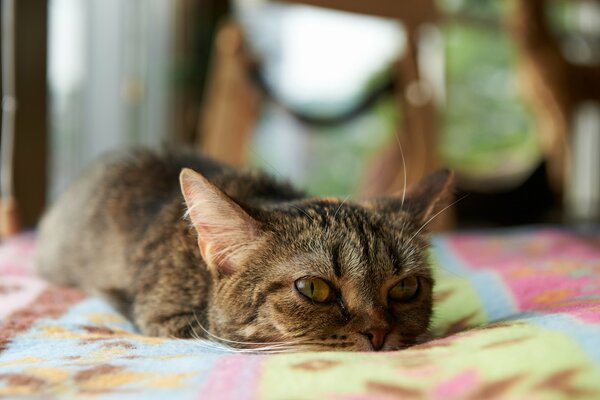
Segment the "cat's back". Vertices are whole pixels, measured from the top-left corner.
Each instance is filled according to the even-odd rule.
[[[108,154],[91,165],[57,200],[47,211],[39,225],[36,261],[39,272],[46,278],[56,283],[82,286],[80,277],[89,273],[90,268],[108,273],[124,269],[124,257],[132,243],[151,225],[154,218],[166,204],[177,201],[179,195],[177,177],[182,164],[191,165],[210,174],[218,174],[222,167],[197,155],[186,153],[158,153],[142,150]]]
[[[141,235],[147,230],[162,209],[169,204],[174,204],[183,211],[183,200],[179,186],[179,173],[183,167],[191,168],[203,174],[210,179],[228,173],[229,168],[201,155],[190,151],[154,151],[139,149],[110,154],[102,158],[88,169],[58,203],[62,203],[68,214],[71,209],[76,209],[93,228],[97,225],[101,228],[112,228],[126,235]]]
[[[88,167],[84,172],[58,199],[43,218],[40,228],[41,241],[46,230],[53,230],[55,237],[61,229],[66,234],[78,227],[84,227],[99,231],[108,226],[104,225],[109,221],[128,231],[143,231],[150,218],[167,203],[181,197],[178,182],[178,176],[182,168],[187,167],[199,171],[209,178],[228,172],[228,168],[198,154],[190,152],[157,152],[141,149],[107,154]]]
[[[192,151],[153,151],[140,149],[108,154],[94,163],[78,178],[47,212],[40,223],[36,258],[39,272],[46,278],[56,283],[83,286],[82,282],[90,280],[90,274],[97,279],[107,279],[107,275],[123,277],[123,272],[130,269],[126,257],[136,245],[155,231],[168,240],[170,235],[180,235],[187,223],[182,220],[184,212],[184,202],[179,185],[179,174],[183,168],[190,168],[202,174],[229,195],[241,203],[254,204],[298,198],[301,194],[261,173],[233,169]]]

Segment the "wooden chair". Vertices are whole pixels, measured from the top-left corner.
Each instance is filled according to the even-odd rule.
[[[285,3],[309,5],[389,18],[399,19],[405,27],[407,38],[406,50],[396,64],[396,100],[403,116],[402,125],[397,130],[398,139],[403,148],[408,183],[418,180],[421,176],[437,167],[439,163],[437,155],[437,114],[429,83],[424,81],[419,59],[419,29],[425,24],[432,24],[436,22],[438,14],[433,0],[423,0],[419,2],[403,2],[395,0],[378,0],[367,2],[360,0],[281,0]],[[213,58],[212,74],[200,125],[200,148],[213,156],[235,165],[245,164],[250,134],[256,121],[262,94],[247,80],[247,67],[253,60],[244,46],[244,32],[238,22],[231,20],[224,23],[219,32]],[[367,194],[398,191],[404,186],[404,168],[399,146],[394,141],[384,155],[381,163],[376,164],[370,174],[376,174],[380,179],[365,179],[372,184],[365,185],[363,192]]]

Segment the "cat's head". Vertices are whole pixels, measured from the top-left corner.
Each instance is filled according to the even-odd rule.
[[[258,208],[238,204],[201,175],[187,169],[181,173],[181,183],[190,219],[198,234],[198,245],[214,281],[208,313],[208,330],[226,344],[238,347],[309,350],[347,350],[360,351],[397,349],[413,344],[427,329],[431,318],[433,281],[427,259],[427,241],[424,227],[447,202],[451,190],[452,174],[447,171],[439,171],[430,175],[402,196],[394,196],[358,203],[333,199],[312,198]]]

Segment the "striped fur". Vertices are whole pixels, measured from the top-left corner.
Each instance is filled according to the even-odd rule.
[[[258,172],[235,170],[193,153],[137,151],[123,155],[111,155],[95,165],[75,183],[49,211],[41,224],[37,259],[39,271],[48,279],[59,284],[75,285],[107,296],[148,335],[206,338],[234,348],[271,351],[304,350],[370,350],[374,348],[367,333],[378,329],[387,332],[382,349],[397,349],[413,344],[427,330],[431,315],[433,282],[426,257],[427,239],[422,225],[447,202],[452,175],[446,171],[434,174],[400,200],[400,196],[362,202],[307,197],[289,186]],[[326,304],[315,304],[295,290],[294,281],[306,276],[319,277],[327,281],[336,293],[336,301]],[[388,290],[409,275],[420,276],[421,287],[417,297],[408,303],[398,304],[388,300]],[[183,196],[178,181],[181,168],[190,168],[203,175],[199,178],[190,171],[186,181],[182,174]]]

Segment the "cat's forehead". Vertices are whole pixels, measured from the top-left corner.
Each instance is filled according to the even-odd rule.
[[[284,244],[278,247],[279,251],[287,253],[283,259],[283,263],[290,266],[295,274],[319,276],[333,280],[381,281],[390,277],[402,275],[410,267],[421,260],[417,249],[403,244],[402,237],[392,235],[376,234],[359,229],[346,228],[340,229],[333,228],[326,230],[315,229],[314,231],[283,239]]]
[[[379,233],[384,227],[395,226],[399,227],[409,221],[403,218],[398,218],[390,219],[372,207],[346,199],[330,198],[312,198],[293,203],[288,203],[280,209],[286,217],[295,222],[301,222],[302,227],[310,229],[344,229],[348,231],[359,231],[365,233]]]
[[[391,216],[360,204],[345,200],[325,198],[318,198],[295,204],[289,204],[284,211],[284,217],[279,224],[279,228],[288,231],[293,231],[301,238],[307,236],[326,243],[330,246],[340,246],[335,242],[347,242],[361,248],[364,256],[368,259],[374,247],[387,246],[400,246],[403,239],[409,236],[414,229],[412,222],[409,218],[403,217],[403,212]]]
[[[288,255],[295,258],[306,269],[313,269],[317,272],[337,276],[349,276],[358,279],[383,279],[391,275],[400,275],[410,262],[420,261],[421,250],[416,241],[409,241],[411,228],[409,220],[395,220],[356,203],[335,199],[323,199],[319,198],[289,205],[285,211],[282,220],[278,223],[277,236],[281,242],[278,248],[288,250]]]

